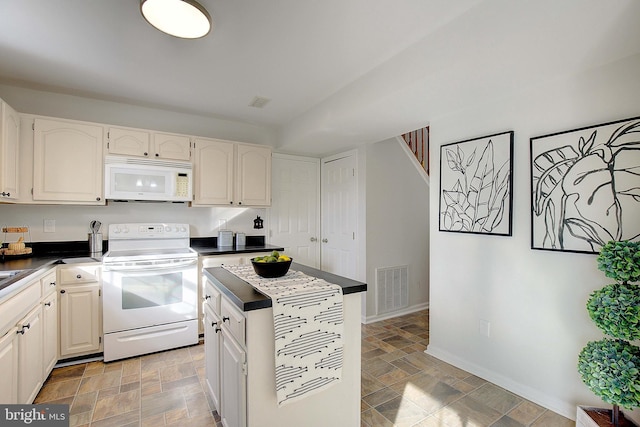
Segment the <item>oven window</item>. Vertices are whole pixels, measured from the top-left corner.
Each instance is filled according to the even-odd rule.
[[[122,310],[144,308],[162,306],[179,303],[183,301],[182,273],[177,273],[132,277],[122,276]]]

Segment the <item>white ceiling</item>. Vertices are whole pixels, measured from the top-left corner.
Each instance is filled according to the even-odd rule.
[[[0,80],[6,83],[90,97],[263,125],[277,130],[282,151],[320,154],[384,139],[426,125],[432,118],[537,82],[640,53],[640,1],[632,0],[392,0],[200,0],[214,18],[214,29],[205,39],[180,40],[156,31],[140,16],[138,0],[0,0]],[[256,95],[272,99],[262,110],[247,106]]]

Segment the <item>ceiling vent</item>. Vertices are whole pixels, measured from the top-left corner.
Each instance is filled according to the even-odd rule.
[[[253,99],[249,105],[249,106],[257,108],[263,108],[269,101],[270,103],[270,99],[262,97],[257,96],[253,98]]]

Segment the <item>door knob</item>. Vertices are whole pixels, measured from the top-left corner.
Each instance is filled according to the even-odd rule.
[[[325,238],[323,239],[322,240],[323,243],[328,243],[328,239]]]
[[[312,242],[316,242],[317,240],[317,238],[315,237],[311,237],[310,240]]]

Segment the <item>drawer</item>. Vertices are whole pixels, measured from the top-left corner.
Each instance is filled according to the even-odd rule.
[[[204,304],[210,308],[216,315],[220,316],[221,310],[220,303],[221,305],[221,293],[209,280],[205,280],[205,286],[203,298],[204,300]]]
[[[42,292],[42,296],[46,296],[51,293],[56,291],[56,271],[57,270],[53,269],[43,277],[40,280]]]
[[[231,334],[237,341],[240,345],[245,346],[245,322],[246,320],[242,312],[239,310],[225,298],[221,298],[221,314],[223,326],[224,328],[228,329]]]
[[[78,266],[61,268],[59,271],[60,275],[60,284],[62,285],[66,284],[83,283],[100,281],[99,280],[100,265],[93,265],[89,266]]]

